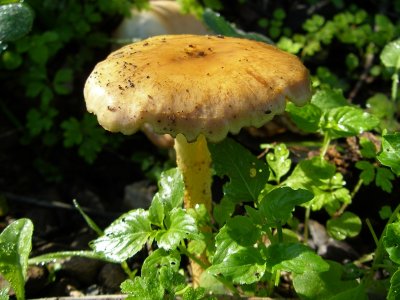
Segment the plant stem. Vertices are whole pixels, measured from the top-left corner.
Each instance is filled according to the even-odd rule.
[[[194,255],[188,251],[187,250],[185,246],[181,244],[181,246],[179,246],[179,251],[197,264],[203,269],[206,269],[209,265],[204,263],[204,262]],[[219,281],[228,289],[235,295],[239,295],[238,291],[237,290],[233,285],[232,283],[220,276],[216,276],[215,278]]]
[[[308,244],[309,230],[309,226],[310,210],[310,206],[307,206],[305,211],[304,228],[304,233],[303,237],[304,241],[303,241],[306,245]]]
[[[120,264],[122,269],[123,269],[126,274],[128,275],[129,279],[133,280],[136,274],[137,270],[132,271],[129,267],[126,261],[125,261]]]
[[[397,98],[397,96],[399,80],[398,70],[396,70],[392,77],[392,81],[391,96],[393,102],[395,102]]]
[[[359,178],[359,179],[350,195],[351,199],[352,200],[357,193],[361,187],[363,183],[363,179]],[[343,203],[343,204],[340,208],[334,215],[336,217],[337,217],[343,214],[343,213],[348,206],[349,204],[350,206],[351,202],[347,203]]]
[[[277,226],[278,242],[280,243],[284,242],[283,241],[282,225],[280,223],[280,221],[277,225]]]
[[[326,153],[330,144],[331,140],[327,133],[325,133],[324,136],[323,144],[321,148],[320,155],[321,160],[323,160]]]

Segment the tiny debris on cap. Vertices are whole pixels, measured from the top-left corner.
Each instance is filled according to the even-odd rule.
[[[105,129],[131,135],[147,123],[157,133],[175,136],[180,133],[184,135],[188,141],[194,141],[199,134],[204,134],[208,140],[215,142],[224,139],[228,132],[237,133],[242,127],[251,126],[259,127],[272,119],[275,114],[283,113],[287,99],[298,105],[303,105],[311,98],[309,72],[298,58],[275,47],[261,42],[238,38],[211,36],[181,35],[165,35],[154,37],[128,45],[112,53],[103,61],[97,64],[85,84],[84,95],[88,111],[96,114],[99,122]]]

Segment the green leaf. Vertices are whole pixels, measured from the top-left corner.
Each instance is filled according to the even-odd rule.
[[[162,172],[158,183],[159,189],[153,198],[152,203],[149,209],[149,217],[152,224],[162,227],[165,215],[169,213],[173,208],[177,208],[182,206],[184,194],[184,184],[182,175],[177,168],[174,168],[169,170]]]
[[[1,59],[5,68],[9,70],[13,70],[17,68],[21,65],[23,61],[22,57],[19,53],[7,50],[2,52]]]
[[[141,271],[141,276],[146,277],[151,277],[158,276],[158,273],[162,267],[166,267],[171,269],[174,271],[178,271],[179,269],[181,258],[179,252],[175,250],[167,252],[163,249],[158,249],[153,252],[144,260]]]
[[[0,300],[9,300],[9,288],[0,288]]]
[[[324,112],[328,112],[330,109],[349,105],[348,101],[344,98],[343,93],[343,91],[339,89],[332,89],[327,88],[319,90],[312,96],[311,103],[319,108]]]
[[[297,294],[299,295],[301,299],[310,300],[321,300],[330,299],[339,293],[355,288],[358,284],[356,280],[341,280],[344,273],[342,265],[336,262],[330,261],[326,261],[329,265],[329,269],[323,272],[317,272],[307,271],[301,274],[293,274],[293,284]]]
[[[258,229],[250,218],[243,216],[236,216],[231,219],[229,219],[226,225],[228,235],[237,243],[242,246],[251,246],[255,244],[260,237],[261,234],[259,229]]]
[[[400,269],[398,269],[392,276],[390,280],[390,286],[387,298],[389,300],[395,300],[399,299],[400,295]]]
[[[396,69],[400,69],[400,39],[391,42],[387,44],[384,48],[381,53],[380,58],[385,67],[392,67]]]
[[[29,56],[33,62],[39,65],[45,65],[47,62],[49,58],[49,49],[46,44],[38,43],[29,48],[28,52]]]
[[[53,82],[53,86],[56,93],[60,95],[66,95],[71,93],[73,89],[72,85],[73,77],[73,70],[70,68],[62,68],[57,71],[54,78]]]
[[[203,287],[197,288],[189,287],[184,293],[182,297],[183,300],[198,300],[205,299],[205,295],[206,291]]]
[[[303,160],[299,162],[284,184],[294,189],[305,189],[310,191],[314,194],[314,198],[309,202],[304,205],[311,206],[312,210],[319,210],[324,207],[331,215],[340,207],[340,203],[351,203],[351,197],[349,191],[343,187],[345,184],[343,177],[340,173],[335,173],[336,171],[335,165],[325,160],[321,160],[319,157],[315,157],[309,160]]]
[[[105,135],[105,131],[99,126],[96,119],[93,115],[85,114],[82,120],[80,121],[73,117],[69,119],[62,122],[61,127],[64,131],[64,147],[71,147],[75,145],[79,146],[78,154],[84,158],[88,163],[92,163],[95,159],[97,155],[102,149],[103,145],[108,141]]]
[[[361,147],[360,152],[363,158],[375,158],[377,150],[375,144],[369,139],[365,137],[360,137],[360,145]]]
[[[393,212],[390,206],[386,205],[384,205],[384,207],[383,205],[379,211],[379,215],[382,220],[389,219],[391,216]]]
[[[54,118],[58,115],[58,111],[50,107],[49,108],[45,108],[39,110],[35,108],[30,109],[27,114],[27,126],[31,135],[36,136],[43,132],[50,130],[52,127]]]
[[[395,177],[393,173],[388,169],[379,167],[379,168],[376,169],[376,174],[375,183],[379,188],[380,186],[382,190],[388,193],[391,193],[393,186],[391,181],[394,180]]]
[[[382,150],[377,157],[379,161],[380,161],[382,165],[390,167],[393,172],[398,176],[400,176],[400,132],[395,132],[397,133],[383,135],[382,140]]]
[[[308,191],[303,189],[299,189],[295,190],[289,187],[278,187],[262,197],[259,205],[259,209],[263,216],[271,223],[272,222],[276,227],[276,224],[284,225],[291,216],[292,211],[294,210],[295,206],[303,204],[309,201],[313,198],[313,194]]]
[[[228,253],[226,257],[218,264],[214,264],[206,270],[211,274],[216,275],[222,275],[226,278],[234,283],[243,284],[248,284],[259,281],[263,275],[265,271],[265,263],[261,256],[259,249],[250,247],[240,247],[236,252],[232,253]]]
[[[164,300],[164,288],[160,285],[159,281],[154,278],[146,277],[135,277],[133,281],[129,279],[125,281],[121,284],[121,289],[122,293],[128,294],[127,300]]]
[[[230,180],[224,187],[224,197],[228,198],[231,202],[239,203],[243,201],[256,201],[260,193],[268,179],[269,175],[268,166],[263,162],[259,160],[246,149],[231,139],[227,139],[217,144],[213,144],[209,145],[210,150],[214,164],[214,169],[219,177],[228,176]]]
[[[0,235],[0,273],[11,285],[15,292],[17,299],[21,300],[25,299],[25,292],[24,288],[26,275],[28,264],[28,259],[32,245],[33,223],[28,219],[20,219],[15,221],[6,227]]]
[[[159,276],[159,280],[162,287],[168,291],[172,295],[179,291],[184,289],[186,285],[186,280],[184,276],[176,271],[168,267],[161,267]]]
[[[365,131],[371,130],[375,128],[379,125],[379,119],[374,116],[369,114],[361,109],[354,107],[348,106],[339,107],[330,109],[323,117],[320,125],[323,132],[327,132],[331,138],[335,138],[353,136],[358,135]]]
[[[271,272],[275,272],[281,270],[287,271],[299,274],[306,272],[323,272],[329,270],[329,265],[319,256],[315,253],[308,247],[302,244],[298,243],[281,243],[277,244],[273,244],[268,247],[266,251],[266,263],[267,267]]]
[[[366,106],[369,112],[377,117],[381,119],[384,118],[393,118],[394,115],[396,111],[396,107],[395,105],[385,94],[381,93],[378,93],[373,96],[368,99],[367,98]]]
[[[0,41],[8,42],[17,40],[27,34],[31,30],[33,22],[34,16],[34,12],[27,4],[23,3],[10,3],[12,4],[0,5]]]
[[[267,163],[272,171],[272,174],[270,171],[270,179],[271,177],[278,183],[280,183],[280,179],[288,173],[290,169],[291,165],[291,161],[289,158],[290,153],[285,144],[281,143],[273,146],[273,153],[269,152],[266,156]]]
[[[94,251],[99,253],[109,260],[116,262],[122,262],[139,252],[152,234],[151,224],[148,217],[148,212],[142,209],[137,209],[124,214],[116,220],[108,227],[104,230],[104,235],[91,242],[91,246]]]
[[[165,230],[159,230],[156,237],[157,242],[159,247],[168,250],[175,249],[183,239],[198,238],[198,229],[196,224],[196,220],[183,209],[181,208],[173,208],[166,217],[165,221],[167,229]]]
[[[367,185],[371,183],[374,180],[375,176],[375,168],[373,164],[367,161],[358,161],[355,165],[357,169],[359,169],[363,171],[360,173],[360,177],[363,181],[364,184]]]
[[[337,218],[331,219],[327,221],[327,228],[328,234],[337,240],[343,240],[348,237],[354,237],[358,235],[361,230],[362,223],[360,218],[356,215],[350,212],[345,212]]]
[[[321,109],[317,106],[311,103],[309,103],[303,107],[299,107],[289,101],[286,106],[286,110],[291,118],[298,128],[306,132],[317,132],[319,128],[319,124],[322,113]]]
[[[400,264],[400,221],[398,221],[387,225],[384,237],[383,238],[384,247],[388,253],[391,260],[398,264]]]
[[[224,36],[236,37],[245,38],[267,43],[268,44],[273,44],[272,40],[260,34],[256,33],[247,33],[241,30],[237,29],[235,25],[226,21],[220,14],[216,13],[210,9],[205,9],[203,13],[203,20],[208,27],[216,34]]]

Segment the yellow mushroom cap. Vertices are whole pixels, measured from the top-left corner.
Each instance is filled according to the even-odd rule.
[[[88,111],[96,114],[99,122],[105,129],[126,134],[133,134],[145,124],[150,125],[156,133],[176,135],[181,132],[188,141],[194,141],[199,134],[204,134],[208,140],[216,142],[222,140],[229,132],[236,133],[243,127],[248,126],[260,127],[285,109],[286,98],[299,105],[305,104],[311,96],[309,73],[298,58],[267,44],[245,39],[217,36],[177,35],[165,35],[154,37],[128,45],[112,53],[103,61],[97,64],[85,84],[84,95]]]

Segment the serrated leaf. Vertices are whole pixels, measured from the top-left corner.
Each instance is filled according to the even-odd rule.
[[[386,192],[389,193],[392,191],[393,186],[391,181],[394,180],[395,177],[393,173],[388,169],[379,167],[379,168],[376,169],[376,176],[375,181],[376,185]]]
[[[149,209],[149,217],[152,223],[158,226],[162,227],[165,215],[169,213],[173,208],[177,208],[182,206],[184,194],[184,184],[182,175],[177,168],[175,168],[162,172],[158,184],[159,190],[153,198],[152,203]]]
[[[166,251],[163,249],[158,249],[153,252],[144,260],[141,271],[141,276],[147,277],[151,277],[158,276],[158,273],[162,267],[166,267],[171,269],[174,271],[178,271],[179,269],[181,258],[179,252],[175,250],[171,251]]]
[[[398,176],[400,176],[400,132],[395,132],[397,133],[383,135],[382,140],[382,150],[377,157],[379,161],[380,161],[382,165],[390,167],[393,172]]]
[[[297,106],[289,101],[286,106],[286,110],[291,118],[298,128],[306,132],[317,132],[319,128],[319,124],[322,113],[321,109],[317,106],[311,103],[309,103],[302,107]]]
[[[256,33],[247,33],[239,29],[233,24],[226,21],[220,14],[216,13],[210,9],[206,8],[203,13],[203,20],[208,27],[216,34],[225,36],[245,38],[267,43],[268,44],[273,44],[272,40],[260,34]]]
[[[160,230],[157,235],[156,238],[158,246],[166,250],[175,249],[183,239],[194,238],[198,238],[198,229],[196,224],[196,220],[183,209],[181,208],[175,208],[170,211],[165,220],[167,230]]]
[[[259,210],[269,223],[282,225],[286,223],[291,216],[292,211],[294,210],[295,206],[303,204],[311,200],[315,196],[310,192],[303,189],[299,189],[295,190],[289,187],[278,187],[267,194],[263,196],[259,204]]]
[[[310,300],[318,300],[329,299],[341,292],[357,287],[358,284],[356,280],[342,280],[343,268],[341,264],[331,261],[326,261],[329,265],[329,269],[323,272],[317,272],[307,271],[301,274],[293,274],[293,284],[297,294],[299,295],[301,299]]]
[[[366,161],[358,161],[355,165],[357,169],[359,169],[363,171],[360,173],[360,177],[363,181],[363,183],[367,185],[371,183],[374,180],[375,176],[375,167],[370,162]]]
[[[159,280],[162,287],[167,290],[170,294],[174,294],[178,291],[182,290],[186,285],[186,281],[184,276],[176,271],[168,267],[161,267],[159,276]]]
[[[390,259],[395,262],[395,263],[400,264],[400,221],[396,221],[398,222],[392,223],[387,225],[385,233],[383,240],[384,246],[389,255]]]
[[[330,109],[323,117],[320,124],[322,132],[327,132],[331,138],[347,137],[351,136],[355,136],[361,134],[362,132],[371,130],[375,128],[379,125],[379,119],[372,115],[358,108],[349,106],[339,107]]]
[[[198,300],[205,299],[205,295],[206,291],[205,289],[201,287],[197,288],[189,287],[184,293],[182,297],[183,300]]]
[[[288,271],[299,274],[306,272],[323,272],[329,270],[329,265],[319,256],[315,253],[308,247],[302,244],[298,243],[280,243],[278,244],[273,244],[268,247],[266,251],[266,264],[268,269],[273,272],[280,270]]]
[[[237,243],[242,246],[250,246],[254,245],[261,235],[260,231],[249,217],[241,216],[236,216],[231,219],[229,219],[226,225],[227,230],[227,234]]]
[[[148,212],[142,209],[137,209],[124,214],[116,220],[108,227],[104,231],[104,235],[91,242],[91,246],[94,251],[101,254],[109,260],[116,262],[122,262],[131,257],[141,250],[143,246],[147,241],[153,232],[151,226],[148,216]]]
[[[392,276],[390,279],[390,286],[387,298],[389,300],[395,300],[399,299],[400,295],[400,269],[398,269]]]
[[[133,281],[129,279],[125,281],[121,284],[121,292],[129,295],[126,299],[131,300],[160,300],[164,299],[164,288],[160,285],[159,281],[154,278],[144,277],[135,277]]]
[[[214,169],[219,177],[228,176],[230,181],[224,185],[224,197],[228,198],[231,201],[237,203],[244,201],[256,201],[260,193],[268,179],[269,175],[268,166],[263,162],[259,160],[246,149],[231,139],[226,139],[220,143],[209,145],[210,150],[214,164]]]
[[[270,171],[270,177],[271,177],[276,181],[279,183],[281,178],[286,175],[289,171],[291,166],[291,160],[289,159],[289,155],[290,153],[285,144],[281,143],[282,144],[278,144],[273,147],[273,153],[271,152],[267,153],[266,158],[267,162],[269,166],[272,171],[272,174]]]
[[[17,299],[21,300],[25,299],[25,291],[24,287],[26,274],[28,265],[28,259],[32,245],[33,223],[28,219],[20,219],[15,221],[6,227],[0,235],[0,274],[10,283],[16,294]]]
[[[385,67],[392,67],[398,69],[400,68],[400,39],[391,42],[387,44],[384,48],[381,53],[380,58]]]
[[[11,4],[0,5],[0,41],[8,42],[17,40],[27,34],[31,30],[33,22],[34,17],[34,13],[32,9],[25,3],[9,3]]]
[[[327,228],[328,234],[337,240],[343,240],[348,237],[354,237],[358,235],[361,230],[362,223],[360,218],[356,215],[350,212],[344,212],[343,214],[336,218],[327,221]]]

